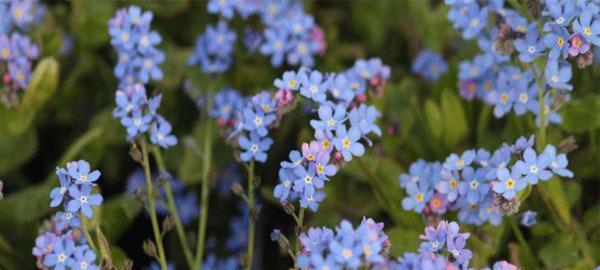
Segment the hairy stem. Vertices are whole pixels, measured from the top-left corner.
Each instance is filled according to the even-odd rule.
[[[536,263],[531,267],[535,267],[532,269],[540,269],[540,268],[535,256],[531,250],[516,221],[516,219],[513,215],[513,217],[508,218],[509,223],[514,235],[526,254],[531,260],[535,260],[531,263]]]
[[[147,209],[149,213],[151,219],[152,227],[157,249],[158,254],[158,258],[157,258],[162,270],[167,270],[167,266],[164,249],[162,241],[161,233],[159,227],[158,220],[156,212],[156,204],[155,199],[154,190],[151,178],[150,168],[148,151],[149,151],[147,143],[145,139],[141,139],[140,142],[142,152],[144,172],[145,174],[147,197],[149,205]]]
[[[176,232],[182,248],[183,253],[189,268],[193,268],[193,257],[190,249],[186,240],[184,227],[181,222],[180,216],[177,209],[175,200],[173,194],[172,188],[168,179],[164,184],[164,188],[167,201],[167,207],[170,213],[174,220]],[[160,172],[166,172],[166,168],[160,149],[154,145],[151,150],[155,159],[158,168]]]
[[[89,232],[89,223],[86,217],[81,214],[79,216],[81,223],[81,228],[84,235],[88,244],[95,254],[100,254],[98,251],[98,250],[94,241]]]
[[[254,196],[254,189],[255,191],[254,182],[254,167],[255,163],[253,159],[247,167],[248,173],[248,208],[249,212],[248,229],[247,251],[246,254],[246,270],[251,270],[252,268],[253,255],[254,245],[255,223],[255,218],[254,211],[255,213]]]
[[[212,106],[212,101],[210,94],[214,85],[209,87],[207,96],[205,109],[204,132],[202,151],[201,186],[200,216],[199,220],[197,236],[196,253],[194,259],[194,269],[201,269],[201,264],[203,260],[205,245],[206,232],[209,207],[209,175],[212,159],[212,124],[208,118],[209,113]]]

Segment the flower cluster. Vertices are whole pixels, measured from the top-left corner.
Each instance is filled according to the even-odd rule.
[[[197,65],[201,67],[202,72],[209,74],[222,73],[228,70],[232,63],[234,44],[236,37],[236,33],[228,27],[227,21],[220,21],[216,27],[208,25],[204,33],[198,37],[196,43],[194,51],[188,60],[188,65]]]
[[[130,7],[118,10],[113,18],[108,22],[109,32],[111,39],[111,43],[118,53],[118,62],[115,68],[114,73],[119,80],[119,88],[123,88],[138,83],[146,84],[151,80],[159,80],[163,78],[163,73],[159,66],[165,59],[164,53],[155,47],[159,45],[162,40],[161,36],[155,31],[150,31],[150,25],[153,17],[152,13],[148,11],[144,12],[137,6],[130,6]]]
[[[413,73],[421,76],[428,80],[436,80],[447,71],[448,65],[444,60],[441,55],[433,52],[428,49],[422,49],[412,63],[411,70]]]
[[[269,137],[269,128],[273,127],[278,120],[282,115],[282,108],[290,104],[283,104],[277,100],[270,92],[263,91],[249,98],[243,97],[236,89],[224,88],[212,96],[213,106],[209,112],[210,116],[216,119],[219,125],[230,140],[235,141],[242,150],[239,158],[244,162],[248,162],[252,160],[263,163],[267,160],[267,153],[274,141]]]
[[[83,160],[67,163],[66,169],[58,167],[56,172],[61,186],[53,189],[50,194],[51,200],[50,207],[56,207],[62,203],[65,211],[58,211],[35,242],[32,253],[38,260],[38,269],[100,269],[95,263],[96,255],[90,248],[81,230],[81,221],[79,215],[89,218],[93,216],[93,207],[100,205],[103,199],[100,194],[92,194],[91,192],[101,174],[98,170],[90,171],[89,163]]]
[[[473,256],[472,251],[466,248],[466,240],[470,237],[470,233],[461,233],[459,225],[455,222],[440,221],[436,227],[430,226],[425,229],[424,234],[419,237],[423,242],[419,245],[419,254],[411,253],[405,253],[398,261],[397,269],[468,269],[468,265]],[[428,265],[433,267],[427,267]]]
[[[2,90],[2,102],[8,107],[16,106],[19,101],[18,93],[26,89],[29,83],[32,67],[32,62],[39,57],[39,48],[26,36],[20,33],[18,30],[25,32],[29,30],[32,25],[40,21],[44,14],[44,8],[33,0],[12,0],[0,2],[0,71]]]
[[[131,141],[149,131],[149,136],[152,143],[163,148],[168,148],[177,144],[177,138],[171,134],[172,128],[169,122],[156,112],[161,103],[162,95],[158,95],[151,98],[147,97],[145,87],[140,83],[126,86],[123,90],[117,90],[115,98],[117,106],[113,112],[113,117],[120,118],[120,122],[127,129],[127,140]]]
[[[280,200],[282,204],[300,199],[301,208],[309,208],[313,211],[317,211],[319,203],[325,198],[325,194],[320,190],[324,188],[324,182],[329,180],[345,162],[351,161],[354,156],[362,156],[365,151],[364,143],[371,144],[367,136],[371,133],[381,137],[381,130],[375,123],[379,116],[378,110],[373,106],[365,105],[367,85],[371,86],[375,91],[382,88],[389,76],[389,67],[383,65],[380,59],[358,60],[352,68],[342,73],[336,74],[332,73],[325,76],[317,70],[310,71],[302,68],[297,72],[289,71],[284,73],[283,78],[275,80],[275,84],[281,93],[299,92],[304,97],[318,106],[317,113],[318,118],[312,119],[309,124],[315,129],[313,141],[302,144],[301,151],[291,151],[289,155],[290,161],[282,162],[279,173],[280,183],[274,188],[274,196]]]
[[[327,227],[319,228],[309,228],[307,232],[303,233],[298,237],[301,245],[301,250],[297,260],[297,267],[303,269],[357,269],[362,265],[371,265],[383,262],[390,246],[390,242],[383,230],[384,224],[373,221],[375,220],[363,218],[362,222],[357,228],[353,228],[352,224],[344,219],[336,229],[335,232]],[[272,239],[276,240],[279,236],[276,230],[272,235]]]
[[[593,2],[572,0],[566,1],[549,0],[542,4],[541,18],[534,22],[529,22],[514,10],[503,7],[504,1],[489,1],[483,4],[477,1],[456,0],[445,2],[451,6],[448,17],[455,29],[461,30],[465,39],[476,39],[482,52],[471,61],[463,61],[459,66],[460,92],[463,97],[471,101],[475,96],[494,107],[494,115],[499,118],[513,110],[519,116],[528,111],[539,117],[540,113],[537,97],[547,88],[555,89],[557,94],[550,96],[548,92],[543,113],[549,115],[548,120],[553,123],[560,123],[561,119],[556,112],[558,101],[563,100],[572,87],[569,83],[572,74],[571,65],[567,60],[575,59],[580,68],[590,65],[593,59],[592,46],[600,47],[600,8]],[[518,59],[521,65],[532,63],[532,68],[523,70],[508,63],[515,48],[518,54]],[[545,64],[543,73],[537,68]],[[495,18],[496,25],[492,24],[490,18]]]
[[[183,225],[189,225],[199,216],[197,195],[194,191],[188,190],[183,182],[173,177],[164,171],[157,177],[153,178],[153,182],[155,182],[159,179],[169,182],[172,190],[176,208],[180,219]],[[145,189],[145,176],[142,169],[137,169],[131,173],[127,179],[126,192],[133,195],[138,190]],[[169,214],[167,206],[164,200],[157,200],[156,209],[157,214],[165,216]],[[161,198],[165,198],[165,192],[163,188],[159,190]]]
[[[250,30],[246,31],[247,37],[244,42],[251,51],[255,48],[259,48],[261,54],[271,57],[272,66],[281,66],[286,59],[289,65],[310,67],[314,65],[314,54],[324,54],[326,45],[322,29],[316,24],[313,16],[305,13],[301,1],[291,0],[280,1],[276,0],[259,1],[249,0],[209,0],[208,5],[208,12],[215,14],[219,14],[226,19],[232,19],[236,12],[244,19],[256,14],[262,23],[263,32],[262,36],[257,35],[255,31]]]
[[[567,169],[568,161],[565,154],[557,154],[555,147],[549,144],[541,154],[532,149],[533,135],[529,139],[519,138],[513,146],[504,145],[491,154],[484,149],[467,150],[460,155],[452,154],[442,163],[438,162],[427,162],[420,160],[411,165],[408,173],[400,175],[399,180],[401,187],[405,189],[408,195],[402,202],[403,208],[425,214],[429,216],[442,215],[449,210],[458,212],[459,220],[466,224],[475,224],[479,225],[485,222],[489,222],[494,225],[500,224],[502,215],[516,212],[518,208],[517,192],[524,190],[528,185],[534,185],[540,181],[546,181],[557,175],[564,177],[572,177],[573,173]]]

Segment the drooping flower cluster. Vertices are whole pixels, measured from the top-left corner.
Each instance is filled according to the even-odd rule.
[[[38,259],[37,267],[41,269],[101,269],[95,263],[96,255],[90,248],[81,230],[80,214],[90,219],[93,215],[93,207],[99,206],[103,199],[101,195],[92,193],[92,190],[100,176],[99,170],[90,171],[89,163],[83,160],[68,162],[66,168],[57,168],[56,172],[61,186],[53,189],[50,194],[51,200],[50,207],[56,207],[63,204],[64,212],[58,210],[36,241],[31,253]]]
[[[381,130],[375,123],[379,116],[378,110],[373,106],[365,105],[367,97],[367,84],[374,88],[374,96],[381,90],[389,76],[389,67],[383,65],[380,59],[358,60],[352,68],[342,73],[324,75],[316,70],[312,71],[302,68],[297,72],[289,71],[284,73],[283,78],[275,80],[275,84],[279,89],[280,93],[288,93],[297,92],[317,106],[317,118],[311,120],[310,124],[315,130],[315,140],[302,145],[301,151],[291,151],[289,155],[290,161],[282,162],[279,173],[280,183],[274,188],[274,195],[284,204],[299,200],[301,208],[309,208],[316,213],[319,203],[326,197],[322,191],[325,181],[332,177],[344,163],[352,160],[354,156],[362,156],[365,151],[364,143],[371,144],[367,136],[371,133],[381,137]]]
[[[236,12],[244,19],[254,15],[259,16],[263,29],[262,37],[253,30],[247,30],[244,42],[251,52],[258,48],[261,54],[271,57],[272,66],[281,66],[286,60],[289,65],[309,67],[314,66],[314,54],[324,54],[326,46],[323,30],[316,24],[313,16],[305,13],[301,1],[291,0],[280,1],[276,0],[257,1],[253,0],[209,0],[208,5],[208,11],[213,14],[218,14],[227,20],[232,19]]]
[[[196,43],[194,51],[188,60],[188,65],[198,65],[204,73],[209,74],[223,73],[229,69],[233,61],[233,57],[234,43],[236,39],[236,32],[229,28],[227,22],[222,20],[215,26],[208,25],[204,33],[198,37]]]
[[[428,80],[436,80],[447,71],[448,66],[440,54],[432,52],[428,49],[422,49],[414,60],[412,64],[411,69],[412,73],[419,75],[423,77]]]
[[[19,101],[19,92],[25,90],[28,86],[32,68],[32,62],[39,58],[39,49],[37,45],[32,43],[30,39],[19,31],[26,32],[35,24],[40,22],[46,10],[34,0],[8,0],[0,2],[0,71],[2,90],[2,103],[8,107],[12,107],[17,105]]]
[[[109,31],[111,38],[111,43],[116,50],[118,55],[118,62],[114,70],[114,74],[119,80],[119,88],[124,88],[139,83],[145,84],[152,80],[159,80],[163,78],[163,73],[159,66],[165,59],[164,53],[155,47],[161,43],[162,39],[160,35],[155,31],[151,31],[150,26],[153,16],[152,12],[148,11],[144,12],[138,6],[130,6],[130,7],[118,10],[115,15],[108,23]]]
[[[488,1],[483,4],[479,1],[456,0],[445,2],[452,6],[447,16],[455,29],[461,30],[465,39],[476,39],[481,51],[473,60],[461,62],[459,75],[461,95],[466,99],[470,100],[476,97],[488,104],[494,106],[494,114],[498,119],[512,110],[519,116],[528,111],[540,117],[540,108],[537,104],[539,95],[538,88],[546,92],[544,113],[548,115],[548,121],[552,123],[561,123],[561,118],[556,112],[558,101],[568,98],[568,91],[573,88],[569,83],[572,74],[570,60],[575,60],[580,68],[590,65],[593,60],[592,46],[600,50],[600,9],[597,4],[592,2],[571,0],[565,1],[550,0],[540,4],[542,9],[541,16],[534,22],[530,22],[515,10],[504,7],[504,1]],[[525,70],[510,64],[511,56],[516,49],[519,63],[523,65],[531,63],[532,67]],[[556,90],[553,96],[546,88]],[[537,69],[545,65],[544,72]],[[495,18],[493,25],[491,18]]]
[[[172,128],[169,122],[157,113],[162,97],[160,94],[151,98],[147,97],[145,87],[140,83],[126,86],[123,90],[117,90],[115,98],[117,106],[113,112],[113,117],[119,118],[121,123],[127,129],[127,140],[132,141],[141,136],[149,132],[150,142],[163,148],[168,148],[177,144],[177,138],[171,134]]]
[[[171,176],[171,175],[163,171],[159,176],[152,179],[153,183],[160,179],[165,181],[169,181],[172,190],[176,208],[180,219],[183,225],[190,225],[199,215],[197,195],[194,191],[187,189],[184,183],[180,180]],[[135,194],[139,190],[145,189],[145,176],[142,169],[136,169],[131,173],[127,179],[126,192],[130,194]],[[159,192],[160,199],[156,202],[156,211],[158,215],[167,216],[169,213],[165,199],[165,193],[164,188],[161,188]]]
[[[512,146],[504,145],[490,154],[486,149],[479,149],[467,150],[460,155],[452,154],[442,163],[438,162],[427,162],[420,160],[411,165],[408,173],[400,175],[399,180],[401,187],[405,189],[408,195],[402,202],[403,208],[407,210],[413,210],[419,213],[423,212],[428,216],[442,215],[448,211],[457,211],[459,219],[462,223],[479,225],[485,222],[489,222],[494,225],[500,224],[502,215],[516,212],[518,208],[517,192],[521,191],[529,185],[534,185],[540,181],[547,181],[555,175],[572,178],[574,173],[567,169],[568,161],[565,154],[557,154],[555,146],[549,145],[539,154],[532,148],[533,136],[528,139],[522,137]]]

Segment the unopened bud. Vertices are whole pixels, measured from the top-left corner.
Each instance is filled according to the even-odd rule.
[[[559,143],[558,147],[558,151],[562,153],[568,153],[578,148],[578,146],[576,143],[575,137],[571,135],[571,136],[568,137],[564,139]]]
[[[149,256],[153,258],[156,258],[156,247],[153,241],[149,239],[147,239],[147,240],[143,242],[143,251]]]
[[[130,145],[130,149],[129,154],[133,160],[139,163],[143,162],[142,161],[142,154],[141,152],[135,143],[133,143]]]
[[[577,62],[577,66],[581,69],[583,69],[588,66],[592,65],[594,56],[592,50],[590,50],[585,53],[581,54],[579,54],[576,58]]]
[[[290,245],[288,240],[281,232],[281,231],[276,229],[276,230],[273,231],[270,236],[272,241],[276,241],[281,249],[285,251],[289,250],[290,249]]]
[[[283,206],[284,211],[288,214],[292,216],[295,215],[295,208],[293,204],[289,202],[286,202]]]
[[[239,196],[245,196],[244,193],[245,192],[244,189],[241,184],[237,183],[235,183],[231,185],[230,188],[233,193]]]
[[[362,93],[364,94],[360,94],[356,96],[356,100],[360,103],[365,103],[367,100],[367,98],[366,94]]]
[[[137,188],[135,191],[135,195],[138,200],[144,205],[146,204],[147,195],[144,189],[142,188]]]
[[[514,214],[518,212],[520,206],[520,202],[519,201],[516,197],[512,199],[509,200],[505,198],[500,194],[494,193],[493,197],[494,205],[498,206],[498,211],[503,215],[510,215]]]
[[[160,233],[164,236],[167,233],[173,228],[175,223],[173,218],[170,216],[168,216],[163,220],[162,225],[162,233]]]
[[[131,259],[127,259],[123,262],[123,266],[122,269],[125,270],[133,270],[133,261]]]
[[[251,209],[250,210],[251,217],[255,222],[258,221],[258,217],[262,208],[262,205],[258,205]]]

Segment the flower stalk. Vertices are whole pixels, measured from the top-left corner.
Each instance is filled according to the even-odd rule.
[[[254,247],[255,225],[255,216],[256,218],[254,199],[254,189],[255,191],[254,182],[254,167],[255,163],[253,159],[247,166],[248,176],[248,206],[249,210],[248,231],[247,249],[246,256],[246,265],[245,270],[252,270],[253,253]]]

